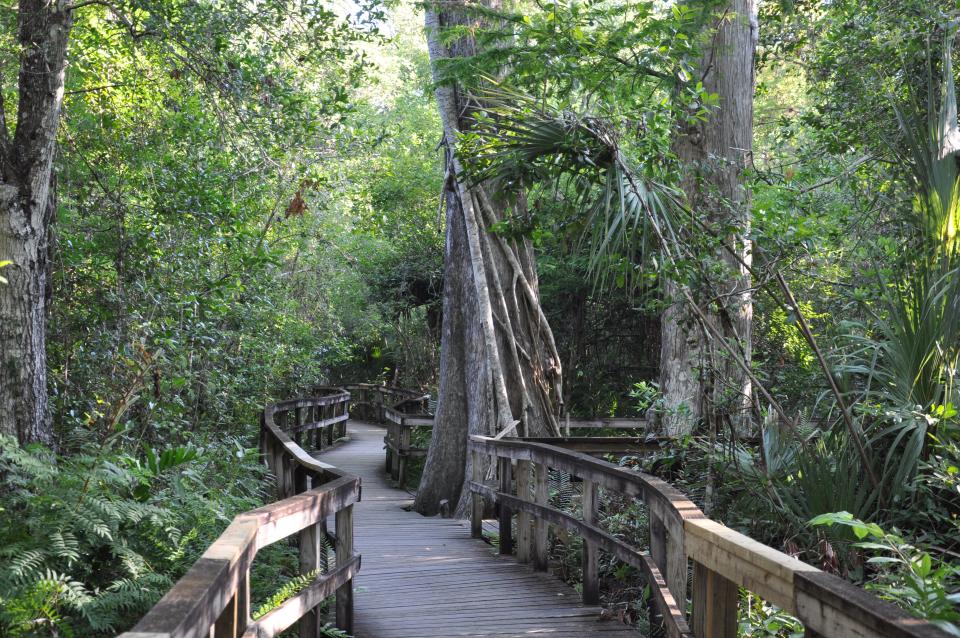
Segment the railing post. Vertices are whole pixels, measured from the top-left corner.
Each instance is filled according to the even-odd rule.
[[[338,568],[350,561],[353,555],[353,505],[349,505],[336,513],[335,523],[336,527],[336,556]],[[349,634],[353,634],[353,581],[352,579],[336,590],[336,626]]]
[[[335,440],[334,432],[335,428],[340,428],[339,424],[336,425],[332,424],[325,428],[324,432],[325,432],[327,439],[327,445],[332,446]],[[324,419],[330,418],[331,420],[335,415],[335,404],[330,404],[329,406],[325,406],[324,415]]]
[[[599,591],[598,568],[598,551],[596,546],[593,542],[583,539],[582,546],[582,600],[584,604],[591,605],[598,604],[600,600]],[[598,500],[597,485],[592,480],[583,479],[583,489],[582,508],[584,522],[590,525],[596,525],[598,517]]]
[[[737,628],[738,586],[734,583],[694,560],[693,595],[693,608],[691,620],[691,627],[696,638],[737,638]]]
[[[308,574],[321,568],[320,556],[322,551],[321,536],[325,532],[320,528],[320,524],[315,524],[307,527],[300,532],[299,539],[299,552],[300,574]],[[316,607],[306,613],[300,620],[300,638],[319,638],[321,626]],[[309,491],[312,487],[312,477],[303,471],[300,475],[298,482],[298,491],[302,492]]]
[[[662,573],[669,590],[678,604],[683,608],[687,599],[688,569],[689,562],[685,550],[682,527],[682,523],[673,527],[669,527],[664,523],[665,530],[666,570]]]
[[[298,446],[302,446],[302,432],[301,428],[304,422],[303,419],[303,409],[300,407],[296,407],[294,414],[294,439]]]
[[[247,627],[249,615],[249,572],[240,577],[236,591],[216,621],[213,628],[213,638],[240,638]]]
[[[547,522],[537,516],[534,520],[533,555],[533,567],[540,572],[548,570],[549,554],[548,546],[549,534],[549,527]],[[549,499],[548,479],[549,469],[546,464],[536,464],[535,469],[535,483],[534,487],[536,503],[544,506],[548,505]]]
[[[411,428],[401,424],[399,427],[400,431],[399,458],[399,488],[403,490],[406,486],[409,448],[411,443]]]
[[[662,575],[666,578],[667,570],[667,550],[666,529],[660,518],[652,509],[648,508],[650,538],[649,545],[651,558]],[[648,622],[651,633],[651,638],[662,638],[666,635],[662,615],[653,596],[648,598]],[[650,583],[651,588],[656,584]]]
[[[471,520],[471,536],[474,538],[482,538],[483,511],[484,509],[483,499],[481,495],[474,492],[471,496],[472,505]],[[483,474],[481,461],[482,457],[479,452],[471,451],[472,459],[472,482],[479,484],[483,484]]]
[[[392,464],[390,470],[391,476],[394,481],[399,481],[400,462],[399,433],[400,426],[389,420],[388,431],[391,443],[393,446]]]
[[[529,513],[521,511],[517,516],[518,525],[517,546],[516,555],[518,562],[525,563],[530,562],[532,538],[532,519]],[[518,460],[516,470],[516,478],[517,496],[524,501],[531,502],[531,461]]]
[[[511,555],[513,550],[512,531],[512,511],[507,505],[502,502],[498,504],[499,526],[499,553],[503,555]],[[499,491],[506,494],[510,494],[512,485],[512,464],[509,458],[498,458],[499,482]]]

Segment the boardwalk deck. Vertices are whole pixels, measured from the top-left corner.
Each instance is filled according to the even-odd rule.
[[[360,638],[415,638],[437,636],[545,636],[561,638],[599,634],[607,638],[637,638],[640,634],[618,622],[601,620],[598,608],[582,606],[577,592],[548,574],[538,573],[508,557],[498,556],[488,544],[470,537],[469,523],[442,518],[426,518],[402,508],[413,499],[409,493],[389,486],[384,470],[383,427],[352,421],[348,425],[351,442],[320,454],[318,458],[362,477],[362,502],[355,506],[355,544],[363,558],[355,596],[355,637]]]

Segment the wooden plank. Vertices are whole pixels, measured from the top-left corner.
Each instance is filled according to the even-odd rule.
[[[794,577],[797,572],[816,572],[815,568],[758,542],[715,521],[703,519],[685,521],[686,539],[686,554],[701,564],[791,613],[795,613]]]
[[[411,429],[401,427],[399,435],[400,436],[399,445],[401,451],[399,463],[399,479],[398,481],[400,489],[405,489],[407,477],[408,457],[407,452],[410,446],[411,438]]]
[[[299,543],[300,574],[310,574],[322,568],[321,555],[323,548],[322,541],[325,531],[321,527],[321,523],[316,523],[305,528],[300,532]],[[310,607],[311,611],[306,612],[300,619],[300,638],[320,638],[320,632],[322,624],[316,612]]]
[[[353,505],[350,505],[336,512],[336,557],[338,567],[347,564],[354,558],[353,541]],[[349,634],[353,634],[354,614],[354,601],[353,582],[351,577],[336,589],[336,619],[337,627]]]
[[[691,624],[695,638],[737,638],[737,628],[738,588],[735,582],[729,580],[695,560],[694,565],[693,598],[693,609],[691,619]]]
[[[621,437],[564,436],[560,437],[521,437],[521,441],[546,444],[588,454],[655,452],[661,450],[661,444],[659,440],[651,440],[641,437]]]
[[[587,428],[598,429],[602,428],[615,429],[643,429],[647,428],[649,424],[646,418],[569,418],[569,428]],[[568,422],[565,419],[564,424]]]
[[[499,532],[499,553],[505,555],[511,555],[513,552],[512,529],[512,509],[505,502],[498,500]],[[512,465],[510,459],[506,459],[500,458],[498,464],[498,472],[500,484],[500,489],[502,493],[510,493],[512,490]]]
[[[520,511],[517,516],[517,537],[516,556],[519,563],[530,563],[532,548],[532,517],[527,511]],[[518,461],[516,468],[516,490],[518,498],[525,501],[533,501],[533,496],[531,489],[532,483],[531,479],[532,465],[529,461]]]
[[[532,562],[535,569],[539,571],[547,571],[549,562],[549,525],[540,518],[534,518],[532,557]],[[534,491],[535,491],[534,500],[538,506],[547,507],[549,500],[549,485],[548,481],[549,469],[545,464],[534,465],[535,474]]]
[[[598,553],[596,544],[592,540],[584,539],[583,543],[581,564],[582,570],[582,597],[584,604],[594,605],[599,604],[600,598],[599,590]],[[598,494],[596,484],[586,479],[583,483],[582,512],[584,524],[596,525],[598,521]]]
[[[483,511],[484,506],[482,498],[478,493],[471,496],[471,536],[474,538],[482,538],[482,533]],[[481,454],[474,452],[472,455],[471,471],[473,480],[478,483],[482,482],[482,473]]]

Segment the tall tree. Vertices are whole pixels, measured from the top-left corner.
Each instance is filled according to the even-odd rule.
[[[454,83],[444,72],[448,62],[472,57],[477,52],[477,40],[467,33],[484,26],[484,20],[464,2],[449,2],[426,8],[425,24],[446,151],[446,176],[443,195],[446,209],[445,269],[439,395],[431,445],[415,507],[422,514],[436,513],[442,500],[465,507],[467,501],[461,495],[465,474],[471,466],[465,450],[469,434],[510,435],[559,434],[558,417],[561,406],[561,364],[553,336],[540,304],[534,252],[530,239],[493,234],[487,230],[510,216],[522,214],[525,203],[522,197],[503,199],[487,185],[465,182],[458,147],[459,135],[471,128],[473,112],[480,106],[461,77]],[[459,37],[446,45],[443,34],[465,27]],[[488,0],[480,4],[486,9],[499,8]]]
[[[748,268],[751,260],[750,227],[750,194],[745,182],[745,172],[751,160],[753,128],[754,61],[758,32],[756,0],[731,0],[722,4],[718,11],[715,3],[707,3],[709,30],[699,69],[705,90],[719,97],[719,107],[705,120],[689,126],[675,142],[674,149],[684,169],[681,186],[693,214],[704,220],[716,237],[715,261],[719,268],[706,268],[692,274],[689,286],[702,312],[702,320],[697,320],[674,280],[664,286],[670,305],[662,315],[661,368],[660,381],[665,407],[661,427],[670,436],[688,433],[700,419],[715,429],[725,420],[737,425],[749,420],[752,385],[742,366],[751,360],[752,301]]]
[[[47,310],[47,258],[50,224],[54,211],[53,165],[56,135],[63,101],[67,46],[72,21],[71,6],[61,0],[20,0],[17,12],[19,51],[19,71],[15,130],[12,136],[7,125],[0,86],[0,253],[13,263],[4,271],[10,285],[0,287],[0,432],[16,436],[22,442],[52,442],[53,438],[47,403],[45,334]]]

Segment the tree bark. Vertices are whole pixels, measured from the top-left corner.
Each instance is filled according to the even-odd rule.
[[[674,149],[685,170],[681,185],[693,214],[702,216],[711,228],[734,228],[719,239],[725,245],[716,249],[713,259],[722,265],[720,277],[709,275],[709,268],[688,286],[714,329],[748,365],[751,358],[752,297],[750,276],[747,267],[751,262],[750,225],[750,194],[743,174],[751,161],[753,126],[754,57],[757,34],[756,0],[730,0],[724,9],[711,18],[711,37],[700,67],[705,91],[719,95],[720,106],[706,121],[690,128],[674,142]],[[660,381],[664,407],[660,427],[669,437],[687,434],[702,420],[714,431],[726,422],[738,430],[750,427],[752,382],[721,345],[710,342],[702,326],[693,320],[679,291],[680,282],[667,281],[664,288],[669,307],[663,313]]]
[[[47,255],[54,209],[53,162],[64,91],[67,45],[72,22],[70,12],[57,0],[20,0],[18,10],[18,34],[20,50],[17,121],[15,133],[11,140],[0,99],[0,257],[14,262],[3,272],[10,285],[0,287],[0,432],[17,437],[21,443],[33,442],[54,443],[47,398],[45,330],[46,324]]]
[[[475,40],[464,37],[446,46],[438,40],[441,29],[477,21],[466,13],[464,4],[445,3],[442,12],[428,5],[425,20],[429,49],[437,84],[436,97],[443,127],[447,175],[444,186],[447,222],[440,386],[431,444],[415,506],[423,514],[437,513],[441,499],[458,504],[457,513],[465,513],[469,498],[462,491],[464,478],[471,469],[466,449],[469,434],[508,435],[546,435],[559,433],[561,366],[553,336],[540,305],[534,251],[529,240],[510,240],[486,231],[487,227],[505,218],[508,207],[483,185],[468,185],[458,179],[463,170],[455,148],[459,133],[469,128],[471,111],[477,106],[462,87],[440,82],[442,61],[452,57],[470,57],[475,51]]]

